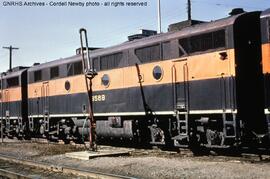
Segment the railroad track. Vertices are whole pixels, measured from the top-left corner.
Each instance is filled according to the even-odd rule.
[[[263,161],[264,162],[270,162],[270,155],[269,151],[256,151],[260,153],[258,153],[250,151],[246,149],[244,149],[240,151],[234,153],[232,150],[226,149],[218,149],[214,151],[212,151],[208,154],[203,154],[198,156],[200,157],[204,156],[205,157],[209,156],[213,156],[217,159],[221,159],[225,161],[230,160],[236,160],[244,162],[252,162],[250,163]],[[131,156],[143,156],[147,155],[149,156],[180,157],[190,157],[194,156],[194,155],[191,150],[187,149],[181,149],[180,148],[178,152],[167,150],[161,150],[157,147],[153,147],[155,148],[151,150],[142,148],[138,148],[132,152],[131,151]],[[46,139],[42,139],[36,138],[35,139],[29,140],[18,140],[18,142],[23,143],[32,143],[43,144],[64,145],[72,145],[82,149],[87,149],[88,143],[84,144],[78,144],[74,143],[68,144],[64,144],[63,141],[50,141]],[[111,146],[107,146],[105,147],[109,147]]]
[[[101,179],[99,178],[106,179],[136,179],[133,177],[125,176],[112,174],[93,171],[79,169],[66,166],[64,166],[54,165],[42,162],[38,162],[29,160],[22,159],[18,159],[14,157],[6,155],[0,154],[0,160],[4,161],[9,164],[2,165],[2,167],[0,164],[0,168],[11,168],[10,164],[17,164],[25,166],[33,167],[39,169],[48,171],[60,173],[68,175],[80,176],[88,178],[92,178],[94,179],[96,178]],[[2,175],[3,176],[9,178],[37,178],[10,171],[7,169],[0,169],[0,179]]]
[[[25,175],[18,173],[2,169],[0,169],[0,178],[7,179],[27,179],[32,178]]]
[[[124,172],[116,170],[108,170],[105,168],[99,167],[103,172],[112,171],[116,171],[116,173],[120,173],[120,175],[116,175],[98,172],[88,170],[95,170],[94,167],[87,167],[87,165],[82,165],[79,161],[68,159],[69,164],[64,161],[66,158],[59,157],[54,160],[53,155],[57,155],[66,153],[62,151],[55,153],[43,153],[53,150],[58,149],[62,146],[64,149],[71,146],[67,145],[59,145],[58,143],[53,143],[57,145],[47,145],[46,143],[43,145],[36,141],[38,144],[33,141],[28,142],[34,145],[28,145],[23,146],[17,144],[13,145],[8,143],[6,150],[4,146],[0,153],[0,161],[9,162],[15,163],[15,164],[35,167],[40,169],[46,171],[75,176],[76,177],[65,177],[68,178],[76,178],[79,176],[83,176],[80,178],[131,178],[133,177],[121,176],[121,174],[126,175],[130,172],[128,167]],[[270,155],[262,156],[263,160],[260,159],[258,154],[250,154],[232,155],[232,156],[224,154],[218,153],[212,153],[209,155],[198,156],[194,156],[190,150],[186,149],[181,149],[180,152],[172,151],[164,151],[157,148],[151,150],[147,149],[137,149],[133,150],[127,160],[131,160],[130,167],[134,161],[137,161],[130,158],[154,157],[169,158],[175,159],[180,158],[189,158],[197,162],[202,161],[237,163],[259,163],[270,162]],[[33,161],[25,160],[21,160],[17,158],[23,158],[25,159],[42,157],[45,156],[41,161],[46,161],[49,163],[42,163]],[[18,147],[22,148],[26,153],[20,153]],[[113,159],[102,160],[100,161],[105,161],[116,160],[114,157]],[[78,165],[86,170],[77,169]],[[141,175],[135,172],[134,176],[139,176]],[[1,162],[0,164],[0,168],[5,169],[5,166],[1,167]],[[19,177],[19,178],[28,177],[28,175]],[[12,145],[16,149],[12,151]],[[35,153],[36,150],[40,153]],[[28,149],[30,153],[27,153]],[[52,161],[56,161],[53,164]],[[51,178],[56,178],[54,177],[48,177]],[[55,164],[59,162],[60,164]],[[26,140],[25,143],[28,143]]]

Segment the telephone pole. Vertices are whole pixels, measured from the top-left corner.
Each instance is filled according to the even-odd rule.
[[[9,50],[9,70],[13,69],[12,68],[12,52],[13,50],[17,50],[20,49],[16,47],[12,47],[11,45],[8,47],[3,47],[3,49],[5,49]]]
[[[188,0],[187,5],[188,21],[189,20],[191,20],[191,0]]]

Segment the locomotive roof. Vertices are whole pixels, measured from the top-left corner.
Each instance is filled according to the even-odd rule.
[[[77,61],[81,59],[81,56],[79,55],[75,55],[70,57],[64,58],[62,58],[52,61],[40,64],[41,65],[35,65],[29,68],[28,71],[34,71],[48,67],[51,67],[56,66],[60,64],[67,63],[71,63],[75,61]]]
[[[157,43],[162,41],[166,41],[177,38],[182,37],[186,37],[191,35],[209,31],[216,29],[221,29],[228,26],[233,25],[237,18],[248,13],[243,13],[237,15],[231,16],[221,19],[209,22],[207,22],[187,27],[179,31],[175,31],[163,33],[145,38],[132,41],[125,42],[118,45],[113,46],[105,48],[95,50],[90,53],[90,56],[93,57],[115,53],[128,49],[135,48],[139,48],[145,46],[146,46]],[[61,58],[57,60],[30,67],[28,71],[34,71],[45,68],[59,65],[60,64],[67,63],[71,63],[75,61],[79,61],[82,57],[79,55],[75,55],[70,57],[65,58]]]
[[[261,18],[269,17],[270,15],[270,8],[268,9],[267,9],[261,13]]]
[[[190,36],[191,35],[200,34],[198,33],[210,31],[215,29],[219,29],[232,25],[235,21],[240,15],[234,15],[236,16],[232,16],[214,21],[197,24],[189,27],[187,27],[179,31],[173,31],[159,34],[141,39],[136,40],[129,42],[125,42],[121,44],[111,47],[103,49],[96,50],[92,52],[93,56],[105,55],[106,54],[117,52],[121,50],[132,48],[136,48],[150,45],[158,42],[165,41],[177,38]]]
[[[7,74],[3,76],[3,79],[12,78],[13,77],[20,76],[23,72],[27,70],[27,68],[24,68],[24,69],[13,72],[1,73],[3,74]]]

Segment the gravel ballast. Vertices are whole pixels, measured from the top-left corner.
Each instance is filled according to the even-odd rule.
[[[180,153],[172,152],[166,152],[154,150],[147,150],[137,149],[132,152],[130,156],[104,157],[95,158],[87,161],[69,158],[65,156],[65,152],[79,151],[84,150],[83,146],[66,145],[39,143],[22,142],[18,141],[19,142],[10,142],[0,145],[0,154],[9,155],[19,158],[50,163],[54,165],[75,167],[85,170],[97,171],[130,176],[138,178],[270,178],[270,165],[269,158],[262,161],[257,160],[245,161],[238,157],[214,156],[205,156],[195,157],[192,155],[184,155]]]

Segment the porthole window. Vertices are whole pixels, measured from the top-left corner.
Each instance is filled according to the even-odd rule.
[[[104,74],[101,79],[102,86],[103,85],[106,87],[108,87],[110,82],[109,76],[106,74]]]
[[[163,72],[160,66],[155,66],[153,70],[153,77],[157,80],[161,80],[163,75]]]
[[[70,90],[70,86],[71,86],[69,81],[66,81],[65,84],[65,88],[68,92]]]

